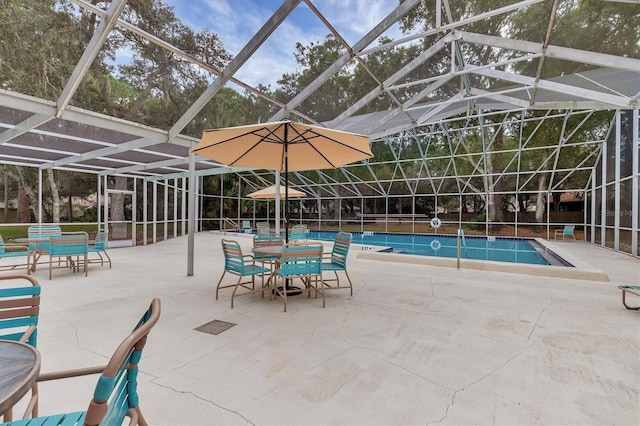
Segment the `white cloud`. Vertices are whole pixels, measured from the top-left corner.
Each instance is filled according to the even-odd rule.
[[[225,48],[236,57],[256,33],[282,4],[282,0],[192,0],[188,2],[180,0],[164,0],[169,4],[175,6],[175,12],[182,21],[196,31],[206,27],[218,35]],[[297,67],[294,56],[296,41],[306,45],[324,40],[329,31],[319,19],[312,15],[305,3],[301,3],[278,27],[235,75],[239,79],[254,86],[260,83],[274,87],[283,74],[294,72]],[[316,0],[312,3],[332,24],[348,43],[353,44],[369,31],[397,5],[396,1],[382,0]]]

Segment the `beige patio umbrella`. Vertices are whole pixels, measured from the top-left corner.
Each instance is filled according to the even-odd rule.
[[[276,185],[273,185],[266,188],[248,194],[249,197],[256,199],[273,199],[280,198],[280,199],[288,197],[291,198],[296,198],[305,197],[307,194],[301,191],[291,188],[287,188],[287,191],[285,195],[284,187],[282,185],[280,188],[279,194],[277,194]]]
[[[209,130],[204,131],[201,139],[191,152],[212,159],[220,163],[233,167],[246,167],[284,172],[286,189],[288,187],[287,172],[335,168],[372,157],[368,136],[361,135],[292,121],[275,122]],[[288,202],[288,195],[285,191],[285,209]],[[288,228],[285,228],[285,237],[288,242]],[[278,201],[280,194],[276,192]]]

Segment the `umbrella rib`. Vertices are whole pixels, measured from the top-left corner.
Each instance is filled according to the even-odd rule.
[[[275,132],[276,129],[272,130],[266,127],[262,127],[262,128],[243,133],[221,141],[216,141],[208,145],[193,150],[194,153],[211,147],[233,142],[249,135],[253,135],[259,138],[254,144],[236,157],[236,159],[228,163],[228,166],[233,166],[258,145],[265,142],[281,144],[283,143],[282,138],[279,138]],[[267,131],[266,135],[261,134],[262,131]]]
[[[321,157],[329,164],[334,168],[338,168],[337,167],[334,162],[330,161],[313,143],[313,139],[317,138],[321,138],[332,141],[332,142],[344,147],[346,147],[354,151],[356,151],[365,155],[369,155],[369,152],[364,151],[350,145],[328,136],[320,134],[316,132],[311,129],[307,129],[301,133],[296,131],[297,136],[293,139],[288,142],[290,144],[302,143],[306,141],[314,150]],[[307,134],[311,134],[315,137],[308,137]]]

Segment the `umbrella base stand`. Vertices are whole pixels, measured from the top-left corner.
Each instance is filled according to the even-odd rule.
[[[287,285],[286,287],[287,297],[290,296],[296,296],[301,294],[302,293],[302,289],[298,287],[294,286]],[[283,293],[285,291],[285,287],[281,286],[276,289],[272,290],[273,294]]]

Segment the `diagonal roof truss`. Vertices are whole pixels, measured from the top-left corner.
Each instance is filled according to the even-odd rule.
[[[438,12],[432,28],[380,45],[374,42],[423,0],[401,1],[354,44],[350,44],[338,27],[322,14],[320,2],[312,0],[284,0],[224,69],[219,69],[124,20],[121,15],[127,0],[114,0],[104,9],[83,0],[71,0],[78,7],[95,15],[101,23],[57,100],[44,100],[0,89],[0,163],[44,168],[54,168],[103,175],[123,175],[142,178],[161,179],[187,175],[189,167],[189,151],[198,139],[181,133],[185,127],[222,88],[230,83],[277,106],[270,120],[278,120],[287,116],[315,122],[312,118],[297,109],[306,100],[323,90],[323,85],[342,69],[354,62],[361,66],[375,83],[372,90],[324,124],[329,127],[369,135],[374,142],[388,145],[389,158],[344,167],[336,173],[295,174],[291,179],[312,194],[335,197],[344,196],[389,195],[399,190],[396,181],[403,181],[402,190],[412,194],[421,194],[428,188],[434,192],[466,191],[473,187],[475,176],[490,173],[484,156],[493,143],[490,135],[484,142],[484,153],[473,152],[463,145],[462,134],[494,112],[505,114],[501,126],[515,113],[524,110],[563,111],[530,119],[539,121],[552,116],[583,116],[585,122],[594,110],[638,109],[640,100],[640,59],[572,48],[549,43],[555,13],[550,14],[544,41],[516,40],[467,30],[469,25],[495,16],[504,16],[542,2],[538,0],[514,1],[473,16],[457,19],[452,15],[448,0],[432,0]],[[213,75],[210,85],[176,122],[166,129],[159,129],[74,107],[71,101],[86,71],[109,36],[115,30],[130,31]],[[238,78],[238,74],[252,57],[299,7],[309,9],[344,46],[346,52],[306,87],[286,102],[276,100]],[[520,191],[527,191],[535,173],[541,170],[555,170],[549,188],[558,188],[577,174],[592,167],[604,135],[588,141],[572,141],[573,129],[566,129],[560,140],[555,141],[550,154],[531,171],[520,161],[523,154],[543,150],[525,138],[512,147],[505,176],[516,175]],[[426,40],[432,36],[438,36],[408,63],[402,64],[389,76],[377,75],[367,64],[367,57],[375,52]],[[240,171],[248,182],[265,184],[274,179],[261,171],[232,170],[205,158],[196,158],[195,169],[200,174]],[[571,75],[542,78],[545,60],[549,58],[590,65],[590,70]],[[413,79],[414,71],[443,51],[448,53],[447,71],[427,78]],[[465,56],[465,46],[481,46],[510,53],[497,62],[479,63]],[[580,143],[590,148],[572,169],[563,168],[558,159],[564,149],[575,149]],[[519,61],[540,61],[535,76],[514,73],[512,66]],[[416,144],[415,158],[408,158],[390,142],[401,137]],[[393,108],[365,114],[359,113],[381,95],[388,98]],[[442,98],[440,88],[458,80],[459,91]],[[399,91],[409,87],[415,94],[408,98],[399,96]],[[393,166],[392,176],[382,176],[381,172],[388,163]],[[452,187],[442,174],[443,166],[447,175],[455,177]],[[446,163],[435,169],[436,162]]]

